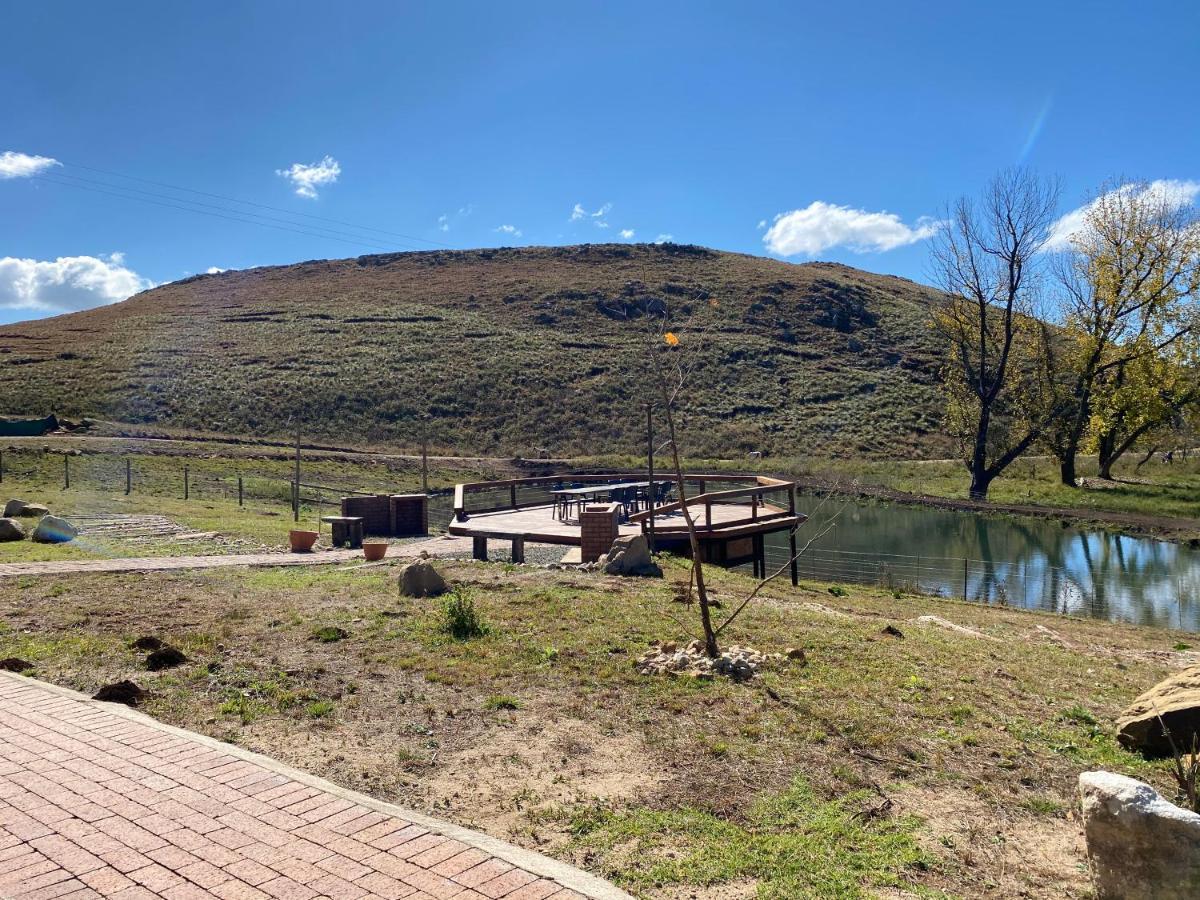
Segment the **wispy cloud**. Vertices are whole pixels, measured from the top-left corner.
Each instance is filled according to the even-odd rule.
[[[473,204],[469,203],[461,207],[453,214],[445,213],[439,216],[437,220],[437,227],[439,231],[448,232],[456,221],[471,215],[474,210]]]
[[[673,241],[673,234],[667,233],[660,233],[653,242],[655,244],[661,244]]]
[[[448,232],[450,228],[448,215],[443,214],[438,217],[437,223],[438,230],[444,232]]]
[[[53,158],[22,153],[10,150],[0,153],[0,179],[10,179],[31,177],[51,168],[62,165],[59,161]]]
[[[227,269],[215,266],[211,266],[206,269],[205,274],[219,274],[228,271]]]
[[[124,254],[114,253],[107,256],[62,257],[52,260],[6,257],[0,259],[0,309],[20,309],[51,313],[69,312],[117,302],[155,285],[124,265]]]
[[[1190,180],[1160,179],[1144,185],[1132,183],[1122,185],[1106,196],[1117,194],[1137,192],[1139,198],[1151,198],[1166,204],[1170,209],[1177,209],[1194,203],[1200,193],[1200,181]],[[1058,219],[1051,227],[1050,236],[1044,248],[1050,251],[1063,251],[1071,248],[1073,237],[1085,229],[1088,215],[1104,198],[1098,198],[1069,212]]]
[[[766,219],[760,219],[756,226],[756,230],[762,230],[766,229],[768,224]]]
[[[497,232],[506,234],[518,238],[522,236],[522,231],[515,226],[510,224],[503,224],[494,229]]]
[[[939,230],[941,223],[929,217],[922,217],[911,226],[903,222],[897,215],[883,211],[874,212],[815,200],[806,208],[778,214],[762,238],[768,250],[782,256],[805,254],[810,256],[834,247],[845,247],[857,253],[884,252],[929,238]]]
[[[317,188],[336,182],[341,173],[340,164],[332,156],[326,155],[321,161],[311,164],[294,163],[287,169],[276,170],[276,174],[292,182],[296,195],[315,200],[318,196]]]
[[[635,229],[627,229],[620,230],[619,235],[622,239],[627,240],[634,238],[635,234]]]
[[[575,203],[569,218],[572,222],[587,218],[601,220],[612,210],[612,203],[605,203],[596,210],[592,212],[587,211],[581,203]],[[608,224],[602,224],[598,221],[596,224],[606,228]]]

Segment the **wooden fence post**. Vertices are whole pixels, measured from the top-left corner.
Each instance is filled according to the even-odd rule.
[[[125,494],[128,495],[131,493],[131,462],[127,457],[125,466],[126,472],[126,479]]]
[[[64,453],[63,460],[64,458],[64,489],[69,489],[70,487],[69,455]]]
[[[185,465],[184,468],[184,499],[188,500],[190,496],[189,467]]]
[[[238,501],[239,507],[243,506],[243,481],[242,476],[238,475]]]

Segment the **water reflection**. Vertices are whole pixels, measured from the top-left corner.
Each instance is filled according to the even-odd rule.
[[[1200,609],[1193,601],[1200,583],[1200,551],[1181,544],[1063,526],[1056,521],[975,514],[874,502],[829,502],[817,510],[819,498],[805,496],[799,507],[816,510],[800,534],[817,535],[831,518],[837,517],[830,531],[816,540],[801,563],[801,575],[822,580],[891,584],[906,589],[1042,610],[1195,631],[1200,630]],[[773,535],[767,544],[770,561],[787,561],[786,535]]]

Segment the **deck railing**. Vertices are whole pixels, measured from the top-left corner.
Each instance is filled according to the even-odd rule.
[[[586,485],[649,480],[646,471],[579,474],[567,473],[552,475],[457,484],[454,490],[453,512],[456,521],[465,521],[470,515],[548,505],[553,501],[552,490],[574,484]],[[688,506],[703,505],[705,509],[705,527],[712,527],[712,505],[735,502],[740,498],[751,497],[751,515],[735,522],[722,522],[722,526],[746,524],[795,514],[795,482],[757,475],[685,473],[683,478]],[[787,512],[764,512],[764,495],[787,493]],[[654,516],[678,510],[682,504],[675,502],[654,507]],[[632,514],[629,520],[640,523],[651,515],[651,509]],[[710,484],[730,484],[747,485],[733,489],[707,490]],[[655,482],[679,482],[674,475],[656,473]]]

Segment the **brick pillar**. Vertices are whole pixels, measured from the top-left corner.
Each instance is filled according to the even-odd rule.
[[[390,499],[392,534],[399,536],[424,535],[428,533],[428,497],[424,494],[407,494],[405,495],[392,495]]]
[[[579,516],[581,527],[581,557],[583,562],[594,562],[601,556],[607,554],[619,534],[619,517],[622,505],[614,503],[589,505]]]

